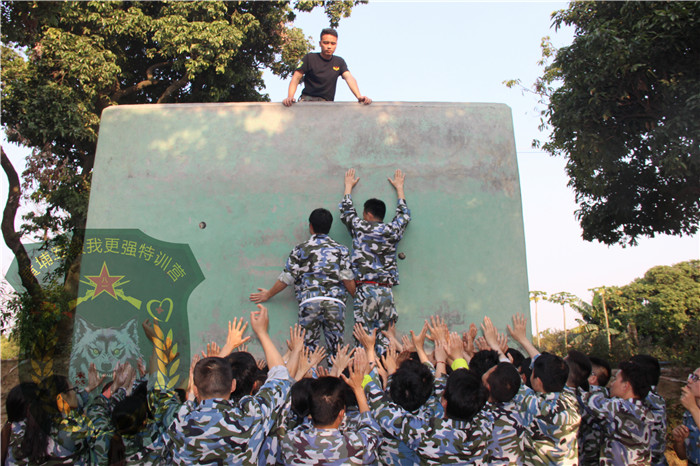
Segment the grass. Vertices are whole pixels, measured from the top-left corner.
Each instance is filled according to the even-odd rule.
[[[19,352],[19,347],[18,342],[9,339],[5,336],[0,336],[0,353],[1,359],[5,360],[10,359],[17,359]]]

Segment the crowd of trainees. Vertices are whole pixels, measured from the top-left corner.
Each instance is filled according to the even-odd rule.
[[[666,424],[665,403],[655,390],[660,372],[657,360],[641,354],[619,364],[619,370],[606,389],[612,372],[607,362],[571,350],[566,358],[538,351],[527,337],[525,317],[516,314],[507,332],[529,357],[508,346],[508,336],[497,331],[488,317],[483,320],[480,337],[474,324],[462,335],[451,331],[439,317],[431,317],[420,331],[399,338],[394,328],[385,333],[391,346],[379,359],[375,353],[376,333],[368,334],[359,324],[353,328],[358,347],[342,346],[326,367],[324,347],[311,351],[304,346],[304,331],[298,324],[291,328],[284,357],[269,338],[267,310],[260,304],[250,316],[250,325],[265,353],[260,362],[242,348],[250,337],[244,337],[248,322],[230,321],[227,341],[221,349],[214,342],[192,359],[188,389],[181,392],[167,389],[156,365],[118,364],[108,389],[95,390],[101,383],[94,365],[89,369],[87,390],[76,392],[64,377],[54,375],[38,384],[22,384],[11,391],[7,399],[8,422],[3,430],[3,464],[534,464],[664,464]],[[673,430],[673,445],[679,457],[694,465],[700,463],[700,368],[690,375],[680,400],[687,410],[682,424]],[[143,327],[147,337],[154,337],[148,320]]]

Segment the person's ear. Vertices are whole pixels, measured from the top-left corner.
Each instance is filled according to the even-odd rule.
[[[231,393],[232,395],[235,391],[236,387],[236,379],[233,379],[231,385]]]

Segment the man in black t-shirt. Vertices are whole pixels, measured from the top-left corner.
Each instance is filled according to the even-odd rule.
[[[290,106],[295,102],[294,97],[299,83],[304,79],[304,86],[299,101],[334,101],[337,79],[340,75],[346,82],[348,86],[359,102],[367,105],[373,102],[370,98],[361,94],[356,81],[348,69],[344,60],[340,57],[334,55],[337,44],[337,32],[333,29],[327,28],[322,30],[320,43],[321,53],[310,53],[304,56],[301,66],[295,71],[289,86],[288,97],[282,101],[285,106]]]

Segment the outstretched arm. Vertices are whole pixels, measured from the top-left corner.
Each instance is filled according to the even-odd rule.
[[[265,302],[286,288],[287,284],[279,280],[277,280],[271,289],[258,288],[258,293],[251,293],[250,297],[250,301],[257,303],[255,304]]]
[[[251,326],[262,346],[268,366],[271,370],[273,367],[285,365],[284,364],[282,357],[278,350],[275,346],[268,333],[269,319],[267,308],[258,303],[258,310],[251,312],[250,319]]]
[[[372,99],[366,96],[363,96],[360,92],[357,82],[350,72],[351,71],[345,71],[341,76],[346,82],[351,91],[355,96],[358,100],[358,102],[363,104],[368,105],[372,103]]]
[[[527,337],[526,322],[523,314],[517,314],[512,317],[513,323],[513,328],[509,324],[507,327],[508,331],[516,342],[518,342],[531,358],[533,358],[541,353],[534,347],[534,346]]]
[[[398,199],[405,199],[404,188],[405,175],[400,169],[396,169],[394,176],[394,179],[388,178],[388,180],[396,190]]]
[[[289,107],[295,102],[294,97],[298,86],[303,76],[302,72],[297,70],[294,73],[290,82],[288,90],[288,97],[283,100],[283,104]]]
[[[344,177],[344,195],[350,195],[355,185],[359,182],[359,178],[355,178],[355,168],[350,168],[352,169],[347,170]]]

